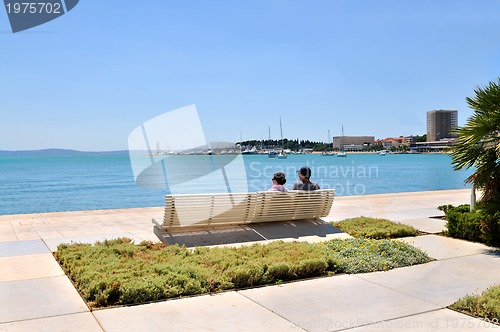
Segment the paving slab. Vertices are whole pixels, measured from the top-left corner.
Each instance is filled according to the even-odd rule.
[[[0,270],[0,282],[21,280],[59,276],[63,276],[64,272],[54,258],[51,253],[44,254],[28,255],[8,257],[0,257],[0,266],[2,267]]]
[[[65,332],[69,331],[74,332],[102,332],[104,331],[100,326],[94,316],[89,312],[85,313],[71,314],[66,315],[20,321],[7,323],[0,323],[0,332],[24,332],[28,331],[47,332]],[[131,330],[123,330],[127,332]]]
[[[15,234],[17,240],[22,241],[36,240],[41,239],[41,238],[34,228],[29,224],[12,224],[12,227]]]
[[[398,222],[411,226],[422,232],[432,234],[438,234],[443,232],[446,228],[446,221],[444,220],[433,218],[415,218],[413,219],[409,219],[399,220]]]
[[[86,312],[89,311],[85,304],[69,280],[66,276],[53,277],[5,282],[0,282],[0,323],[3,323],[62,315]]]
[[[470,189],[459,189],[457,190],[442,190],[427,192],[410,192],[385,194],[347,196],[340,196],[336,197],[331,210],[328,216],[329,220],[338,221],[343,219],[361,216],[365,216],[385,218],[395,221],[407,220],[418,218],[426,218],[444,214],[443,212],[437,209],[438,206],[448,204],[456,205],[463,204],[468,204],[470,200]]]
[[[298,327],[273,312],[269,311],[245,297],[235,292],[229,292],[213,295],[208,295],[137,306],[99,310],[92,312],[106,332],[139,331],[146,331],[150,332],[159,331],[226,331],[230,332],[237,331],[302,331]]]
[[[365,326],[347,330],[350,332],[356,332],[367,331],[374,332],[397,331],[409,332],[413,331],[424,332],[449,331],[500,331],[500,326],[494,324],[488,321],[472,317],[447,309],[433,311],[393,320],[376,322]]]
[[[10,221],[6,220],[0,220],[0,242],[16,241],[18,239],[17,238],[11,224],[10,225]]]
[[[16,256],[37,254],[50,253],[50,250],[42,240],[32,240],[28,241],[20,241],[0,242],[0,257],[7,257]]]
[[[382,320],[388,320],[439,309],[437,305],[414,297],[410,295],[357,278],[351,275],[341,275],[269,287],[244,290],[240,293],[265,308],[288,320],[292,323],[307,331],[338,331],[364,325]]]
[[[440,260],[465,256],[481,254],[494,255],[500,255],[500,249],[492,247],[489,247],[483,244],[458,239],[450,238],[445,236],[431,235],[424,236],[420,236],[401,239],[406,242],[428,253],[430,257]]]
[[[356,278],[362,279],[387,288],[393,290],[401,292],[422,300],[433,303],[442,308],[450,305],[466,295],[478,294],[491,286],[495,285],[500,283],[500,257],[493,255],[473,255],[432,262],[425,264],[410,267],[406,267],[383,272],[379,272],[355,275]]]
[[[152,225],[147,228],[136,230],[127,230],[131,235],[133,239],[141,239],[141,241],[147,241],[156,242],[154,243],[160,242],[160,241],[157,236],[153,233],[152,229]],[[135,242],[138,243],[140,242]]]

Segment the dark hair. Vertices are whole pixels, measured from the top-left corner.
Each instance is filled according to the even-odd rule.
[[[308,178],[310,178],[311,174],[311,170],[308,166],[305,166],[301,167],[297,173],[299,173],[305,177]]]
[[[273,175],[273,180],[276,180],[278,184],[283,185],[287,182],[286,181],[285,174],[281,172],[278,172]]]

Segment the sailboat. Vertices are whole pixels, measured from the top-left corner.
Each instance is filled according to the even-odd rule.
[[[283,141],[283,136],[282,127],[281,116],[280,118],[280,123],[281,141],[281,151],[277,154],[278,159],[286,159],[287,157],[287,155],[284,150]]]
[[[337,157],[347,157],[347,153],[343,150],[343,143],[344,133],[343,124],[342,126],[342,135],[339,141],[339,152],[337,153]]]
[[[268,145],[268,157],[271,158],[275,158],[277,154],[275,150],[274,151],[274,147],[272,151]],[[269,143],[271,139],[271,135],[270,126],[269,129],[268,141]]]
[[[332,144],[332,151],[326,151],[321,154],[323,156],[332,156],[334,155],[333,150],[334,148],[333,144],[333,140],[331,138],[330,134],[330,130],[328,130],[328,137],[329,143],[331,140]]]

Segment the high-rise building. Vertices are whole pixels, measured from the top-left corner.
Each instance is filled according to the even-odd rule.
[[[452,138],[457,136],[450,132],[458,126],[458,110],[434,110],[427,112],[427,142],[433,141],[437,141],[444,138]]]

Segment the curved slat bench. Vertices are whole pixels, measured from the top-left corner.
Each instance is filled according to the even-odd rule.
[[[231,193],[203,194],[188,194],[166,195],[163,220],[159,221],[153,219],[154,226],[169,233],[185,231],[213,229],[253,223],[281,221],[307,220],[316,219],[327,216],[332,206],[335,189],[322,189],[315,191],[289,191],[285,193],[279,192]]]

